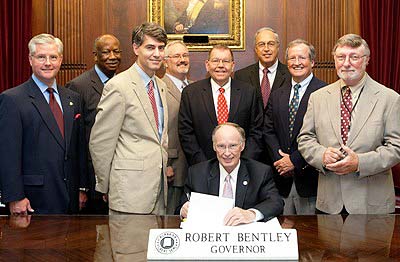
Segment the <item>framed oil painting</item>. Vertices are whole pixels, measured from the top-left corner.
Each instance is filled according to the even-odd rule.
[[[220,44],[226,45],[235,50],[243,50],[245,45],[244,40],[244,16],[245,0],[148,0],[148,20],[159,24],[164,27],[170,40],[182,40],[184,39],[190,50],[200,51],[209,50],[213,45]],[[190,39],[189,42],[185,40]]]

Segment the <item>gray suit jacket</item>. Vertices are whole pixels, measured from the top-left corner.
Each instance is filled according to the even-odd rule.
[[[185,155],[183,151],[179,140],[178,129],[178,119],[179,109],[181,97],[181,93],[175,85],[173,81],[167,76],[165,76],[161,79],[166,83],[168,92],[167,93],[168,117],[168,166],[172,166],[175,176],[172,185],[178,187],[183,187],[186,178],[188,166]]]
[[[103,94],[98,106],[98,112],[95,123],[92,129],[89,145],[96,177],[96,190],[102,193],[108,193],[109,199],[109,207],[114,210],[131,213],[140,213],[147,214],[152,212],[162,186],[164,187],[164,199],[167,200],[167,181],[165,172],[167,161],[167,145],[168,141],[167,132],[168,114],[166,96],[166,84],[156,77],[156,81],[164,110],[164,126],[161,138],[159,137],[153,111],[143,81],[135,68],[131,67],[112,78],[104,87]],[[163,185],[161,178],[163,172]]]
[[[395,200],[394,187],[391,168],[400,161],[400,96],[392,90],[378,83],[367,75],[366,83],[356,106],[356,116],[352,123],[347,145],[359,156],[359,172],[343,175],[339,175],[323,169],[323,154],[327,147],[340,148],[342,143],[340,128],[340,80],[311,94],[307,111],[305,115],[302,128],[298,137],[298,147],[305,160],[320,171],[317,198],[317,209],[329,213],[339,213],[344,205],[347,211],[354,214],[373,213],[389,213],[395,211]]]

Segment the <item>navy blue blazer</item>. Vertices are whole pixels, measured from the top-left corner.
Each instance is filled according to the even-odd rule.
[[[298,150],[297,138],[303,123],[303,119],[306,112],[309,98],[311,93],[326,85],[327,84],[314,76],[310,82],[303,96],[298,108],[295,119],[292,138],[290,138],[289,131],[289,106],[290,94],[292,86],[290,82],[285,82],[287,83],[275,92],[271,93],[266,109],[264,120],[263,138],[273,163],[282,158],[278,152],[279,148],[285,153],[290,154],[290,158],[295,167],[295,173],[294,180],[298,194],[303,197],[307,197],[316,196],[318,180],[318,173],[313,167],[309,166],[303,158]],[[275,182],[281,195],[285,197],[289,195],[293,180],[293,178],[280,176],[275,169],[274,176]]]
[[[216,157],[212,144],[212,131],[218,125],[212,92],[210,78],[195,82],[183,89],[180,105],[178,120],[178,130],[180,141],[188,162],[191,165]],[[231,89],[230,104],[228,122],[232,122],[241,126],[246,131],[246,146],[243,155],[249,158],[258,159],[261,151],[263,114],[261,96],[257,94],[256,90],[247,83],[232,79],[231,84]]]
[[[63,109],[65,138],[63,138],[54,117],[46,100],[35,82],[31,78],[21,85],[5,91],[0,96],[0,171],[2,202],[7,203],[23,199],[25,197],[29,199],[32,207],[37,214],[54,214],[75,213],[79,211],[79,187],[87,187],[86,164],[86,147],[80,98],[78,94],[58,85],[58,89]]]
[[[264,221],[282,214],[284,203],[275,186],[273,179],[272,170],[269,166],[251,159],[241,158],[241,163],[238,172],[238,176],[236,184],[235,206],[245,209],[254,208],[260,211],[264,216]],[[184,188],[185,193],[189,194],[195,192],[219,196],[220,175],[219,164],[218,160],[215,158],[195,165],[189,168],[186,182]],[[180,207],[176,210],[179,212],[181,207],[187,200],[186,194],[183,194]]]

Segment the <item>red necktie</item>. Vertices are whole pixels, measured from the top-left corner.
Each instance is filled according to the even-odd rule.
[[[59,129],[61,133],[62,137],[64,137],[64,125],[63,114],[60,107],[55,98],[54,93],[54,89],[52,88],[48,88],[47,90],[49,93],[49,105],[52,112],[58,125]]]
[[[347,144],[348,134],[350,127],[352,108],[352,102],[351,91],[349,87],[345,87],[345,92],[342,98],[341,105],[341,134],[344,146],[345,145]]]
[[[227,122],[228,118],[228,113],[229,115],[227,103],[224,94],[225,91],[223,87],[219,88],[220,93],[218,96],[217,106],[218,116],[218,124],[221,124]]]
[[[148,94],[153,111],[155,119],[157,130],[159,126],[158,117],[158,112],[155,99],[154,90],[154,85],[153,80],[150,80],[149,84],[148,85]]]
[[[264,68],[263,71],[263,76],[261,84],[261,91],[264,107],[265,108],[267,104],[271,91],[270,83],[268,78],[268,74],[269,70],[266,68]]]

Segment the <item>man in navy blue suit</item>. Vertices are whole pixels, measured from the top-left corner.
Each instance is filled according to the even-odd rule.
[[[317,191],[318,177],[318,172],[312,167],[308,165],[299,152],[296,139],[302,125],[308,102],[311,93],[327,84],[320,80],[313,75],[312,70],[315,58],[315,50],[313,46],[307,42],[301,39],[297,39],[289,43],[286,53],[287,65],[292,78],[291,82],[286,82],[283,86],[271,94],[267,106],[264,121],[264,140],[271,155],[275,169],[274,178],[277,187],[285,202],[284,215],[297,214],[314,214]]]
[[[41,34],[32,38],[29,43],[29,60],[33,72],[32,76],[27,82],[6,91],[0,95],[0,156],[0,171],[2,202],[7,203],[11,214],[26,214],[31,211],[40,214],[59,214],[76,213],[84,205],[86,198],[84,191],[87,185],[86,168],[86,147],[80,98],[77,93],[57,85],[55,78],[60,68],[62,61],[63,45],[60,39],[48,34]]]

